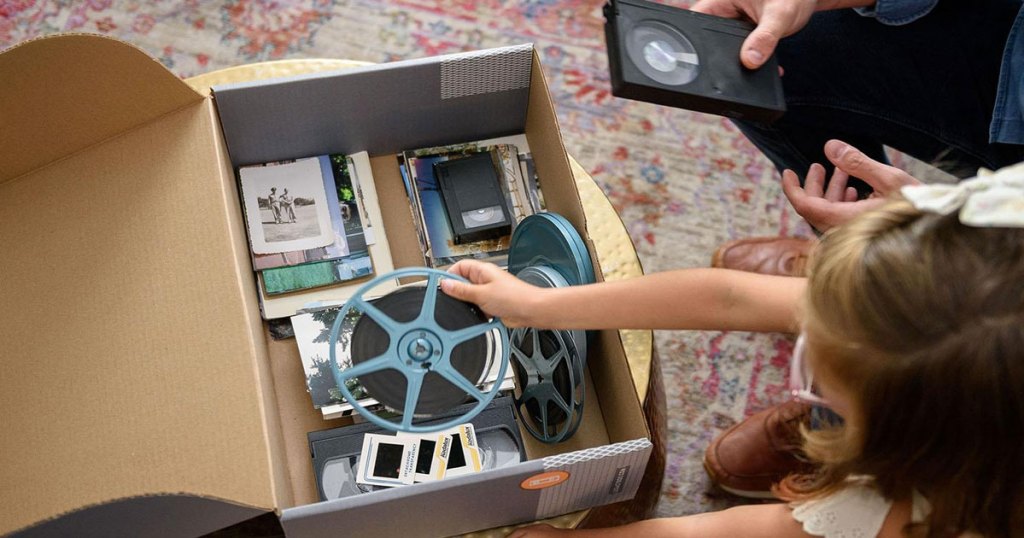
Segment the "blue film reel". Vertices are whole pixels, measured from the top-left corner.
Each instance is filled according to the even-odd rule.
[[[571,331],[516,329],[511,336],[511,354],[520,392],[516,400],[516,407],[522,424],[533,437],[545,443],[557,443],[567,440],[576,432],[582,421],[585,396],[585,375],[590,332],[578,330]],[[553,288],[595,283],[595,272],[585,242],[570,222],[564,216],[544,211],[527,217],[515,229],[510,244],[508,270],[522,280],[539,287]]]
[[[569,284],[559,272],[547,265],[531,265],[518,272],[515,276],[527,283],[544,288],[559,288],[569,286]],[[588,343],[587,331],[579,330],[566,331],[571,335],[571,340],[574,345],[578,359],[573,361],[576,378],[582,380],[586,366]],[[514,350],[517,341],[513,338],[512,345]]]
[[[585,397],[585,383],[580,365],[580,359],[572,336],[568,331],[527,328],[517,328],[512,331],[511,344],[511,356],[518,366],[517,377],[521,393],[515,402],[520,422],[533,437],[545,443],[552,444],[567,440],[577,431],[582,422]]]
[[[508,271],[515,275],[529,266],[546,265],[558,271],[569,285],[591,284],[596,280],[594,267],[583,239],[568,220],[557,213],[543,212],[526,217],[517,226],[510,241],[508,265]]]
[[[405,268],[378,277],[359,288],[340,309],[331,330],[329,339],[330,361],[337,386],[347,402],[369,421],[386,430],[419,433],[433,432],[448,429],[467,422],[483,410],[498,392],[508,367],[507,352],[509,348],[508,331],[498,318],[457,330],[446,330],[434,319],[441,278],[449,278],[465,282],[463,278],[440,270],[423,268]],[[406,379],[406,394],[400,422],[387,420],[369,411],[355,399],[345,383],[351,379],[386,370],[399,371]],[[353,309],[372,319],[389,337],[388,349],[382,354],[343,370],[338,365],[336,350],[341,326],[344,319]],[[419,427],[412,423],[424,378],[430,372],[437,374],[478,402],[464,414],[442,423]],[[463,343],[494,331],[500,339],[500,368],[496,381],[488,392],[483,392],[451,364],[452,349]],[[418,315],[410,322],[398,322],[363,298],[367,292],[386,281],[417,276],[427,276],[425,297]]]

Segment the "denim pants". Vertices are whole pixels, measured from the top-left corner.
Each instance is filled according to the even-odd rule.
[[[802,31],[781,41],[777,50],[788,111],[771,126],[736,120],[738,127],[780,170],[793,169],[802,179],[812,162],[824,165],[830,177],[833,168],[822,152],[826,141],[835,137],[849,143],[877,161],[887,162],[882,146],[887,145],[962,178],[975,175],[979,167],[994,169],[1024,160],[1024,145],[989,144],[989,131],[1003,51],[1011,27],[1022,0],[943,0],[926,16],[903,26],[887,26],[848,9],[816,13]],[[850,180],[863,197],[872,191],[865,183]]]

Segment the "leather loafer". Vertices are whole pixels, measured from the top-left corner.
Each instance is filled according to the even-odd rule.
[[[808,256],[817,240],[794,238],[760,237],[734,240],[720,246],[712,256],[712,267],[717,267],[770,275],[793,276],[805,276]]]
[[[771,487],[791,473],[807,473],[813,471],[814,466],[805,459],[801,450],[802,439],[799,428],[810,421],[811,406],[802,402],[790,401],[762,411],[735,425],[716,438],[706,450],[704,458],[704,466],[711,480],[724,490],[738,496],[761,499],[773,498]]]

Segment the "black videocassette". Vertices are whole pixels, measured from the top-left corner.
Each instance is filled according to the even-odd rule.
[[[776,58],[773,54],[759,69],[751,70],[744,67],[739,58],[742,43],[754,27],[749,23],[717,17],[642,0],[612,0],[604,6],[606,37],[613,95],[620,97],[740,119],[769,123],[781,116],[786,110]]]
[[[496,169],[489,151],[465,157],[434,163],[434,171],[451,228],[454,244],[462,244],[501,237],[511,233],[511,218]]]
[[[380,488],[356,483],[356,473],[364,436],[370,433],[388,433],[370,422],[307,433],[319,499],[330,500],[374,491]],[[525,449],[515,417],[513,398],[509,396],[498,396],[470,421],[474,427],[483,462],[483,470],[495,469],[525,461]],[[448,413],[417,425],[425,425],[435,422],[441,422],[464,414],[475,404],[467,404],[453,409]]]

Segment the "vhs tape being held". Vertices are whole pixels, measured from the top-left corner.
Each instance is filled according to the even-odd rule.
[[[357,484],[357,471],[365,434],[380,434],[386,431],[370,423],[354,425],[309,433],[308,439],[319,497],[321,501],[341,498],[377,490],[383,487]],[[509,396],[495,397],[488,406],[470,421],[475,430],[476,440],[484,471],[517,464],[525,460],[525,448],[516,422],[513,399]],[[465,414],[475,404],[466,404],[423,424],[442,422]],[[457,468],[470,464],[454,449],[448,463],[450,476],[458,476]],[[416,474],[422,474],[429,472],[431,462],[428,451],[422,451],[423,458],[417,458]]]
[[[770,122],[781,116],[786,110],[776,58],[772,56],[759,69],[751,70],[744,67],[739,58],[742,43],[754,27],[749,23],[717,17],[642,0],[612,0],[604,6],[606,37],[613,95],[620,97],[747,120]]]

